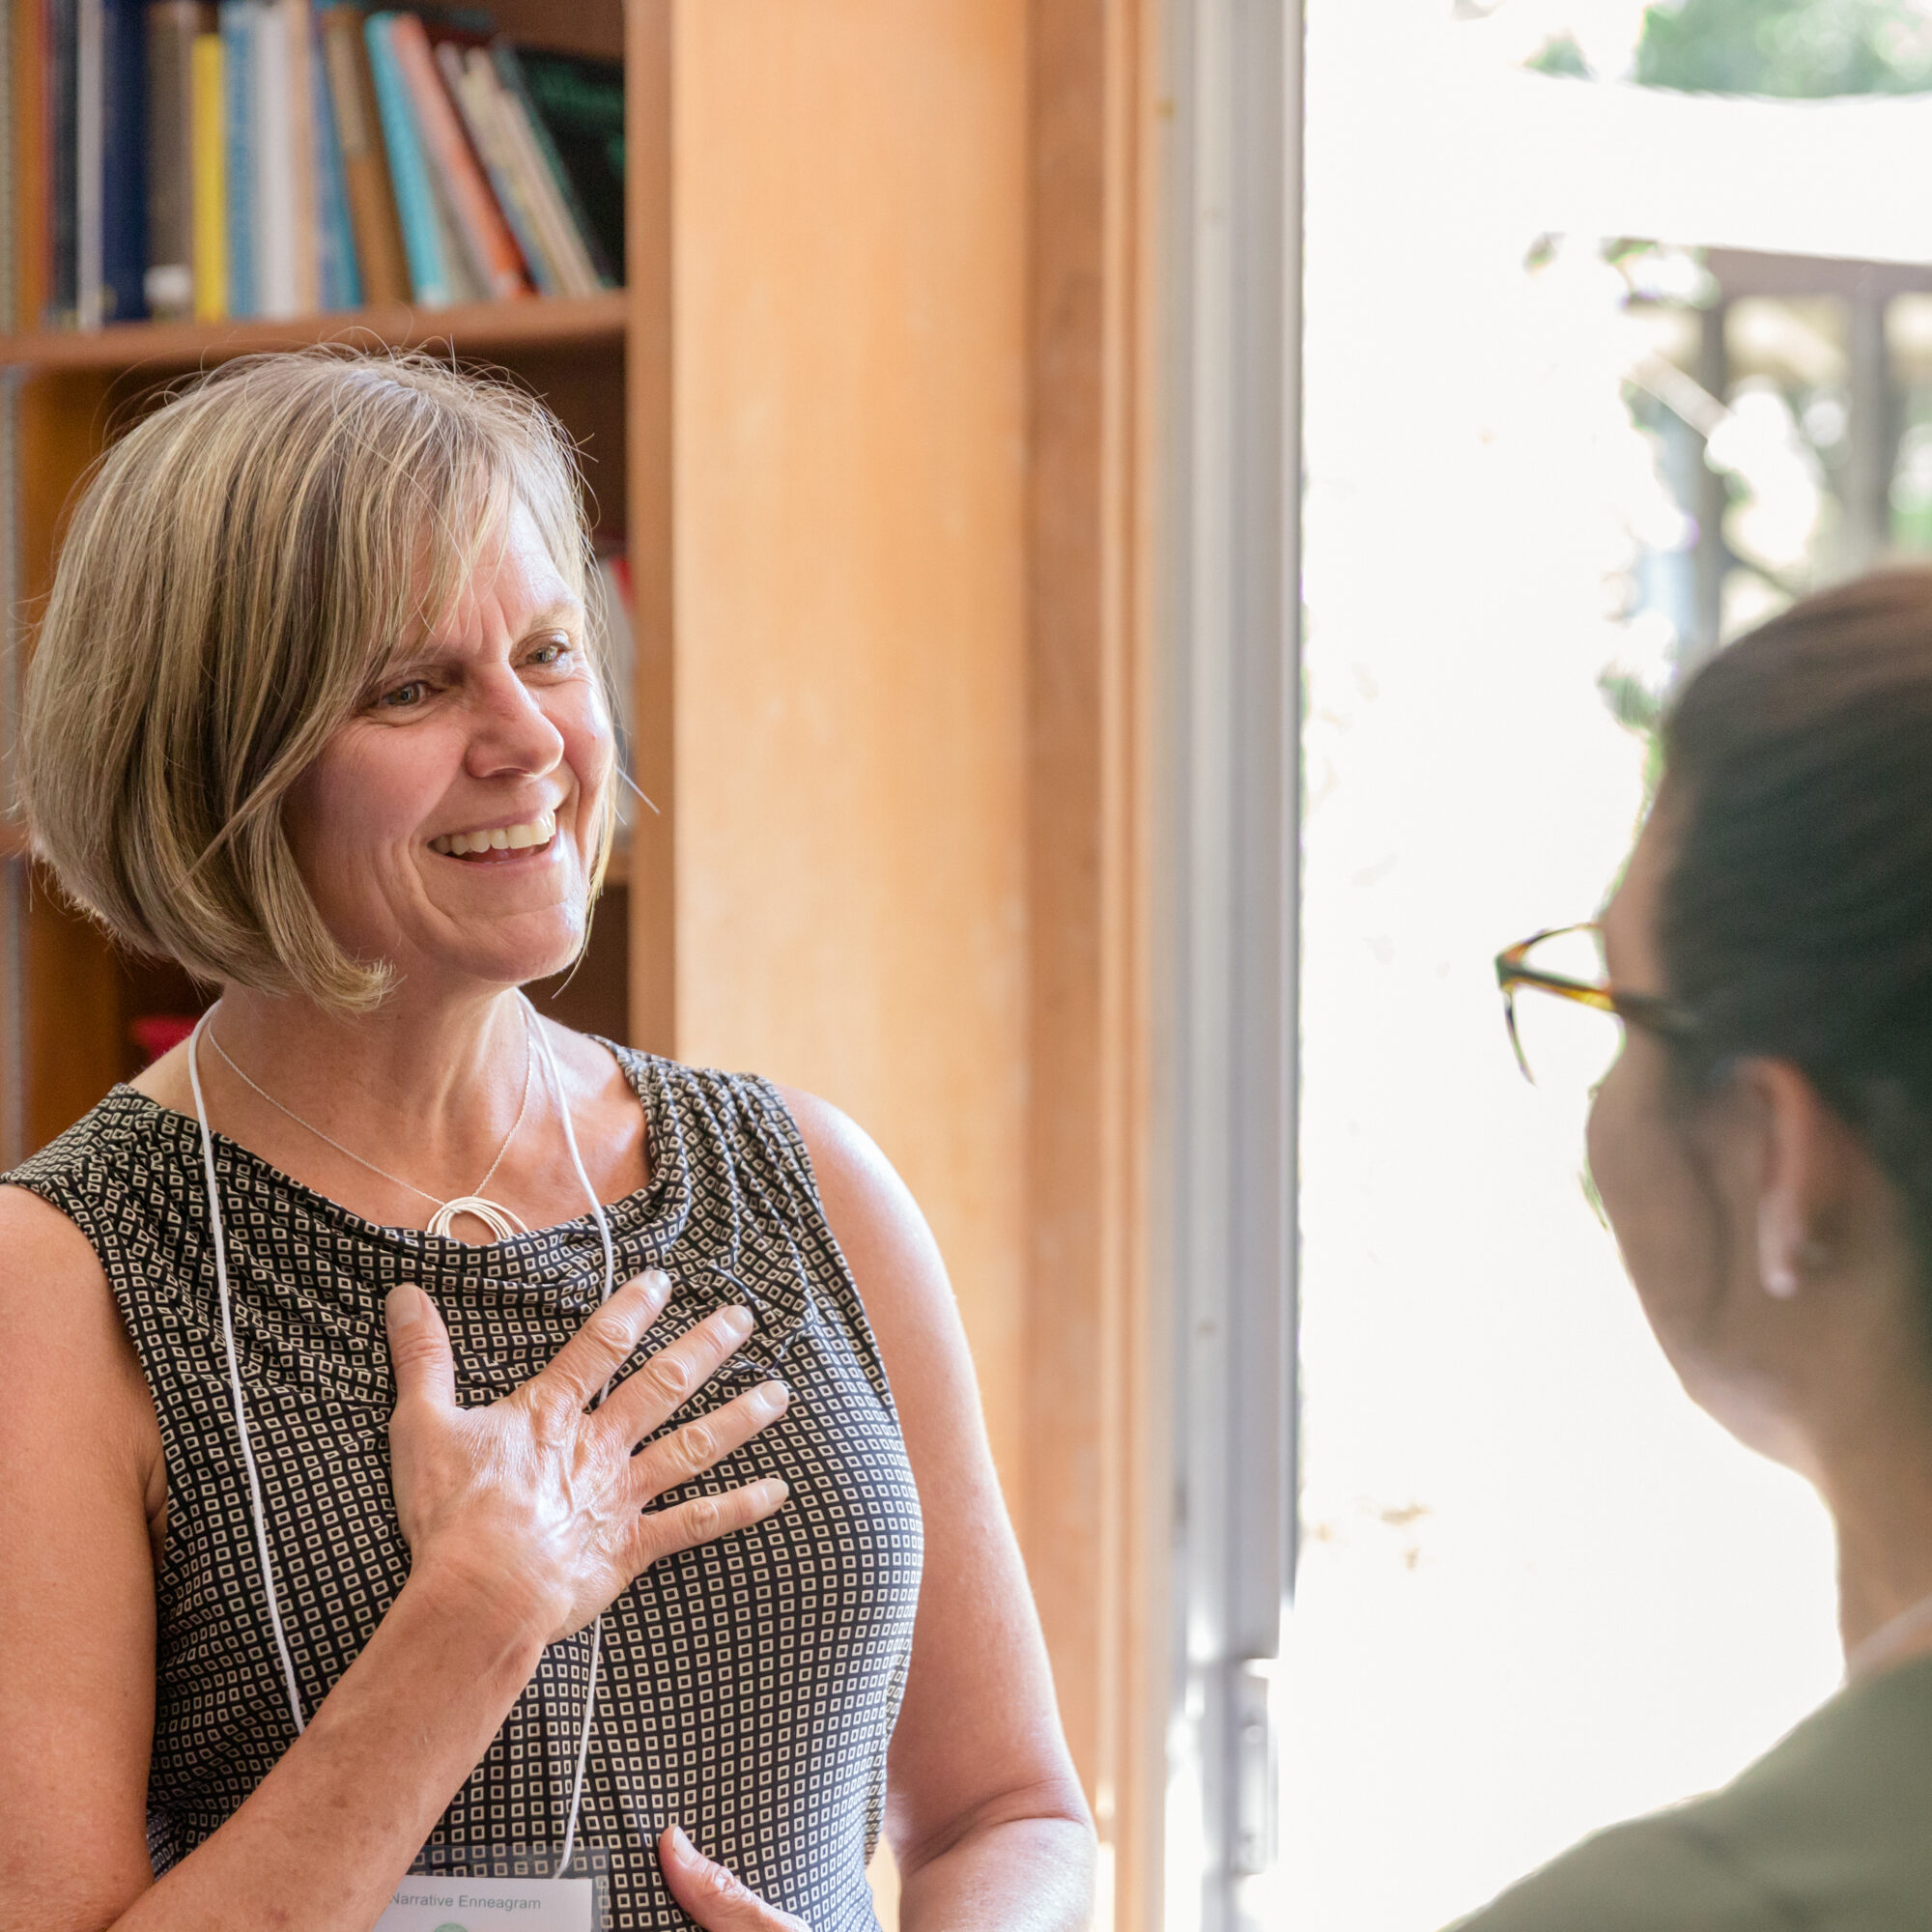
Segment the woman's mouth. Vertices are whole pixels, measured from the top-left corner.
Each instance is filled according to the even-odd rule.
[[[555,833],[555,814],[547,810],[530,819],[515,823],[440,836],[429,840],[431,850],[444,856],[482,862],[548,847]]]

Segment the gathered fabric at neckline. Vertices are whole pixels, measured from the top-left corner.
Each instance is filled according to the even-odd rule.
[[[677,1240],[690,1214],[689,1179],[682,1153],[675,1111],[668,1104],[654,1058],[623,1052],[598,1036],[587,1036],[611,1054],[644,1113],[647,1178],[642,1186],[603,1205],[614,1231],[620,1227],[628,1236],[646,1236],[668,1247]],[[238,1165],[296,1199],[319,1216],[365,1239],[427,1255],[537,1259],[560,1242],[595,1236],[594,1224],[588,1212],[496,1241],[470,1243],[417,1228],[375,1222],[290,1174],[234,1137],[213,1128],[212,1136],[223,1164]],[[118,1084],[100,1104],[105,1109],[121,1103],[148,1115],[154,1127],[174,1134],[185,1151],[197,1147],[197,1124],[193,1116],[156,1100],[127,1082]]]

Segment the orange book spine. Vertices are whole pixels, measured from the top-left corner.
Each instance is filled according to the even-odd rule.
[[[396,56],[410,89],[429,158],[441,176],[475,266],[491,297],[507,298],[531,293],[519,249],[468,144],[454,105],[444,88],[420,18],[411,14],[397,14],[391,31]]]

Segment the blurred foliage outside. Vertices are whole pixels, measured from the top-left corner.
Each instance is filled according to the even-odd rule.
[[[1646,11],[1633,77],[1641,84],[1683,91],[1799,98],[1932,92],[1932,0],[1683,0],[1677,5],[1655,4]],[[1583,77],[1592,73],[1577,36],[1565,32],[1552,38],[1529,64],[1541,71]]]

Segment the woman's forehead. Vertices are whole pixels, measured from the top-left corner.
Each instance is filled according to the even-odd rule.
[[[1612,979],[1655,980],[1655,914],[1669,834],[1661,804],[1646,819],[1621,878],[1604,907],[1600,920]]]
[[[426,623],[414,638],[399,642],[403,654],[425,648],[462,648],[499,615],[514,631],[558,622],[581,625],[584,613],[582,596],[530,510],[514,497],[506,510],[490,515],[480,540],[469,547],[469,554],[448,558],[449,588],[440,617]]]

